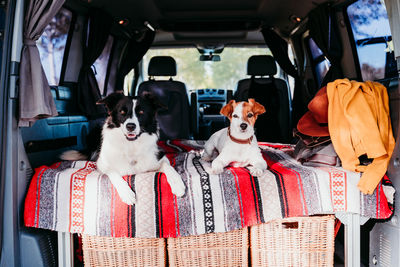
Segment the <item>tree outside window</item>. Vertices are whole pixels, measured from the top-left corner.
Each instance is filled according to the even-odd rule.
[[[72,12],[64,8],[62,8],[50,22],[46,27],[43,33],[36,43],[39,50],[40,56],[41,61],[47,78],[50,85],[58,85],[59,83],[61,72],[61,68],[63,60],[65,48],[72,17]]]

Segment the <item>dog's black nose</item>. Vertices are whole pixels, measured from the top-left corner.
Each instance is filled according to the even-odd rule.
[[[247,124],[245,123],[241,123],[240,126],[241,129],[244,130],[247,128]]]
[[[136,127],[136,124],[132,123],[128,123],[126,126],[126,129],[131,132],[132,131],[134,131]]]

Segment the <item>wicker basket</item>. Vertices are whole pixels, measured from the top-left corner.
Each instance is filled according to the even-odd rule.
[[[334,240],[334,216],[313,216],[311,217],[300,217],[277,220],[264,224],[252,226],[250,232],[252,266],[280,266],[285,267],[296,266],[333,266]]]
[[[172,267],[223,267],[248,266],[248,250],[249,246],[248,237],[248,229],[246,228],[224,233],[214,233],[197,236],[184,237],[178,238],[168,238],[167,242],[168,244],[169,266]]]
[[[104,237],[84,235],[82,237],[82,242],[85,266],[105,266],[107,267],[112,266],[119,267],[124,266],[151,267],[166,266],[166,252],[165,239],[159,238],[152,239],[142,238],[124,238]]]

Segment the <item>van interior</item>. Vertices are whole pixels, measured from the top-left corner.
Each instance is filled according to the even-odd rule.
[[[24,198],[35,168],[60,161],[59,156],[63,151],[92,149],[97,146],[91,137],[93,130],[103,125],[107,112],[103,106],[96,105],[97,101],[114,92],[122,92],[127,95],[136,96],[144,92],[153,92],[167,108],[157,114],[161,140],[182,139],[207,140],[214,132],[227,126],[229,121],[220,114],[220,109],[231,100],[240,101],[253,97],[265,106],[268,114],[256,124],[258,141],[291,144],[297,143],[293,131],[302,115],[307,111],[307,105],[321,87],[338,78],[362,81],[373,80],[381,83],[387,88],[394,137],[398,141],[399,127],[399,103],[398,70],[392,37],[400,34],[391,30],[387,7],[397,1],[367,0],[304,0],[229,0],[176,1],[158,0],[82,0],[48,1],[43,9],[51,9],[51,2],[57,2],[59,7],[39,36],[27,36],[26,19],[42,12],[35,0],[9,0],[0,2],[1,82],[0,98],[1,150],[0,200],[1,266],[59,266],[57,233],[51,231],[24,227],[23,216]],[[397,266],[399,260],[400,234],[399,205],[395,205],[394,215],[389,220],[370,220],[361,226],[361,234],[353,242],[360,244],[360,266]],[[38,71],[42,68],[50,89],[48,93],[56,112],[21,118],[35,97],[34,93],[48,87],[42,85],[30,91],[23,80],[22,66],[26,65],[22,56],[32,45],[38,47],[41,62],[31,62]],[[345,246],[353,244],[346,239],[343,226],[335,239],[335,266],[353,266],[345,256]],[[396,189],[400,190],[398,143],[387,172]],[[262,90],[250,90],[255,84]]]

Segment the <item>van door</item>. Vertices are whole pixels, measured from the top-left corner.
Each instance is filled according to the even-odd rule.
[[[15,134],[16,124],[15,115],[16,105],[18,66],[17,58],[19,57],[20,47],[12,47],[13,38],[18,30],[14,28],[16,19],[22,23],[23,13],[23,1],[19,1],[18,5],[16,0],[1,0],[0,3],[0,96],[0,125],[1,129],[0,134],[0,212],[0,225],[1,245],[0,266],[14,266],[18,264],[18,253],[15,248],[16,240],[18,239],[16,230],[17,220],[17,212],[12,205],[12,197],[15,187],[15,181],[7,178],[12,177],[17,164],[13,160],[13,155],[16,156],[16,151],[12,153],[14,142],[17,136],[13,136],[13,128]],[[20,15],[15,11],[19,10]],[[20,34],[22,39],[22,30]],[[14,53],[12,58],[12,49]]]
[[[4,66],[3,59],[4,38],[5,30],[5,23],[7,8],[7,4],[5,0],[0,3],[0,63],[1,61],[0,70],[0,88],[4,88],[0,91],[0,129],[3,129],[4,129],[6,104],[5,102],[6,98],[5,83],[5,75],[3,75]],[[0,176],[0,214],[3,214],[3,187],[4,189],[3,183],[4,179],[3,170],[3,154],[4,152],[3,145],[5,142],[4,137],[5,139],[4,131],[2,130],[0,132],[0,162],[1,166],[0,171],[1,169]],[[0,219],[0,240],[2,240],[2,222]],[[1,252],[2,244],[0,241],[0,258],[1,256]]]

